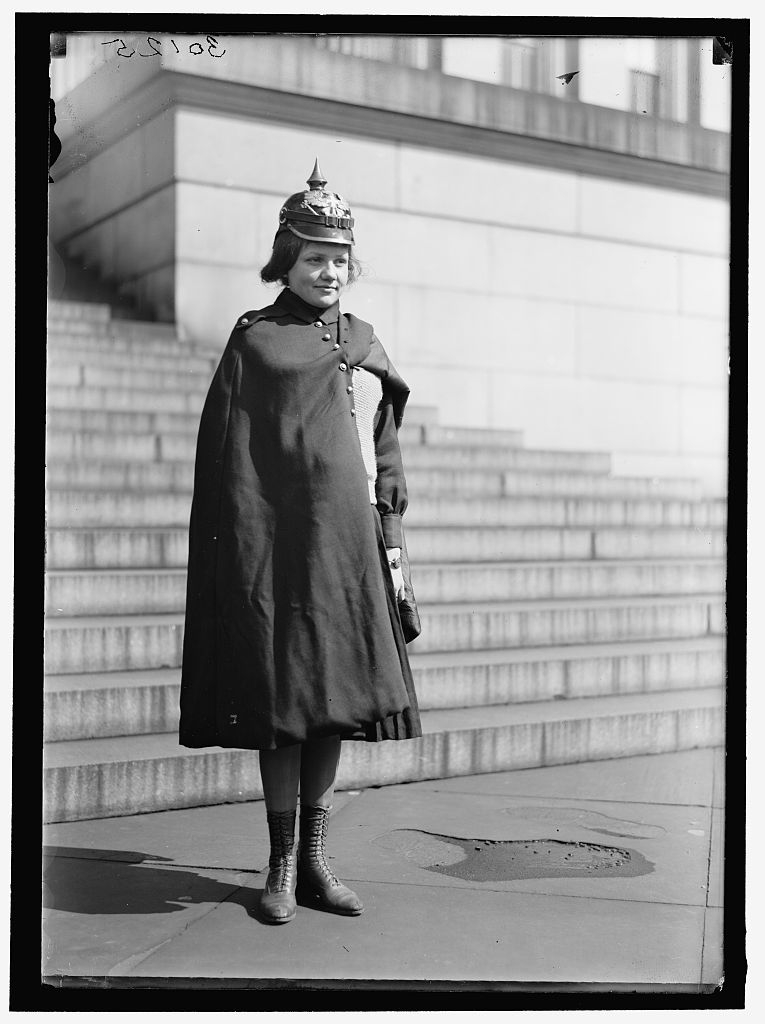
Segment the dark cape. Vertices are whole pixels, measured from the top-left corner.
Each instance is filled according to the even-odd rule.
[[[368,324],[350,315],[311,307],[285,289],[272,306],[245,314],[234,328],[209,389],[199,426],[191,518],[179,737],[182,745],[272,749],[330,735],[366,740],[404,739],[422,735],[416,698],[385,547],[399,546],[407,495],[397,435],[409,391]],[[353,412],[352,368],[358,366],[380,377],[384,394],[375,418],[377,505],[372,505]]]

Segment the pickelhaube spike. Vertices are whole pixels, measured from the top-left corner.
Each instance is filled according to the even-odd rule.
[[[349,205],[339,194],[326,189],[327,179],[322,175],[317,156],[311,176],[307,180],[308,190],[293,194],[283,204],[279,214],[279,228],[276,235],[287,230],[301,239],[350,245],[354,244],[353,228],[354,222]]]
[[[306,180],[310,190],[321,189],[327,184],[327,180],[323,175],[319,167],[318,160],[317,156],[311,176]]]

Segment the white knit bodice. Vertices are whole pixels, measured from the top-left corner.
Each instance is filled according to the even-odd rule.
[[[355,420],[363,460],[366,471],[369,491],[370,503],[376,504],[376,495],[375,486],[377,475],[374,436],[374,418],[382,398],[382,384],[379,377],[359,367],[353,367],[354,404],[356,413]]]

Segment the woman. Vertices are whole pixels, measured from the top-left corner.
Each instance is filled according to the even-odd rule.
[[[357,277],[351,211],[340,195],[327,191],[317,161],[306,191],[290,196],[281,209],[271,258],[260,274],[264,282],[280,281],[286,286],[271,306],[244,314],[235,326],[208,393],[199,428],[192,509],[181,696],[180,743],[191,748],[211,745],[258,750],[271,846],[268,876],[261,904],[263,918],[272,924],[294,919],[297,899],[343,914],[358,915],[364,909],[358,896],[336,879],[325,862],[325,839],[342,739],[403,740],[421,735],[418,708],[405,644],[419,632],[400,526],[408,502],[397,433],[409,391],[367,323],[339,311],[340,294]],[[299,851],[294,838],[298,793],[300,797]]]

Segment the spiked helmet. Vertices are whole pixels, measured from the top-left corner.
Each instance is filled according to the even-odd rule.
[[[349,205],[340,195],[326,189],[327,180],[323,176],[316,159],[313,171],[307,180],[308,190],[293,194],[284,203],[279,214],[279,228],[276,236],[287,230],[301,239],[342,244],[354,244],[353,229],[354,222]]]

